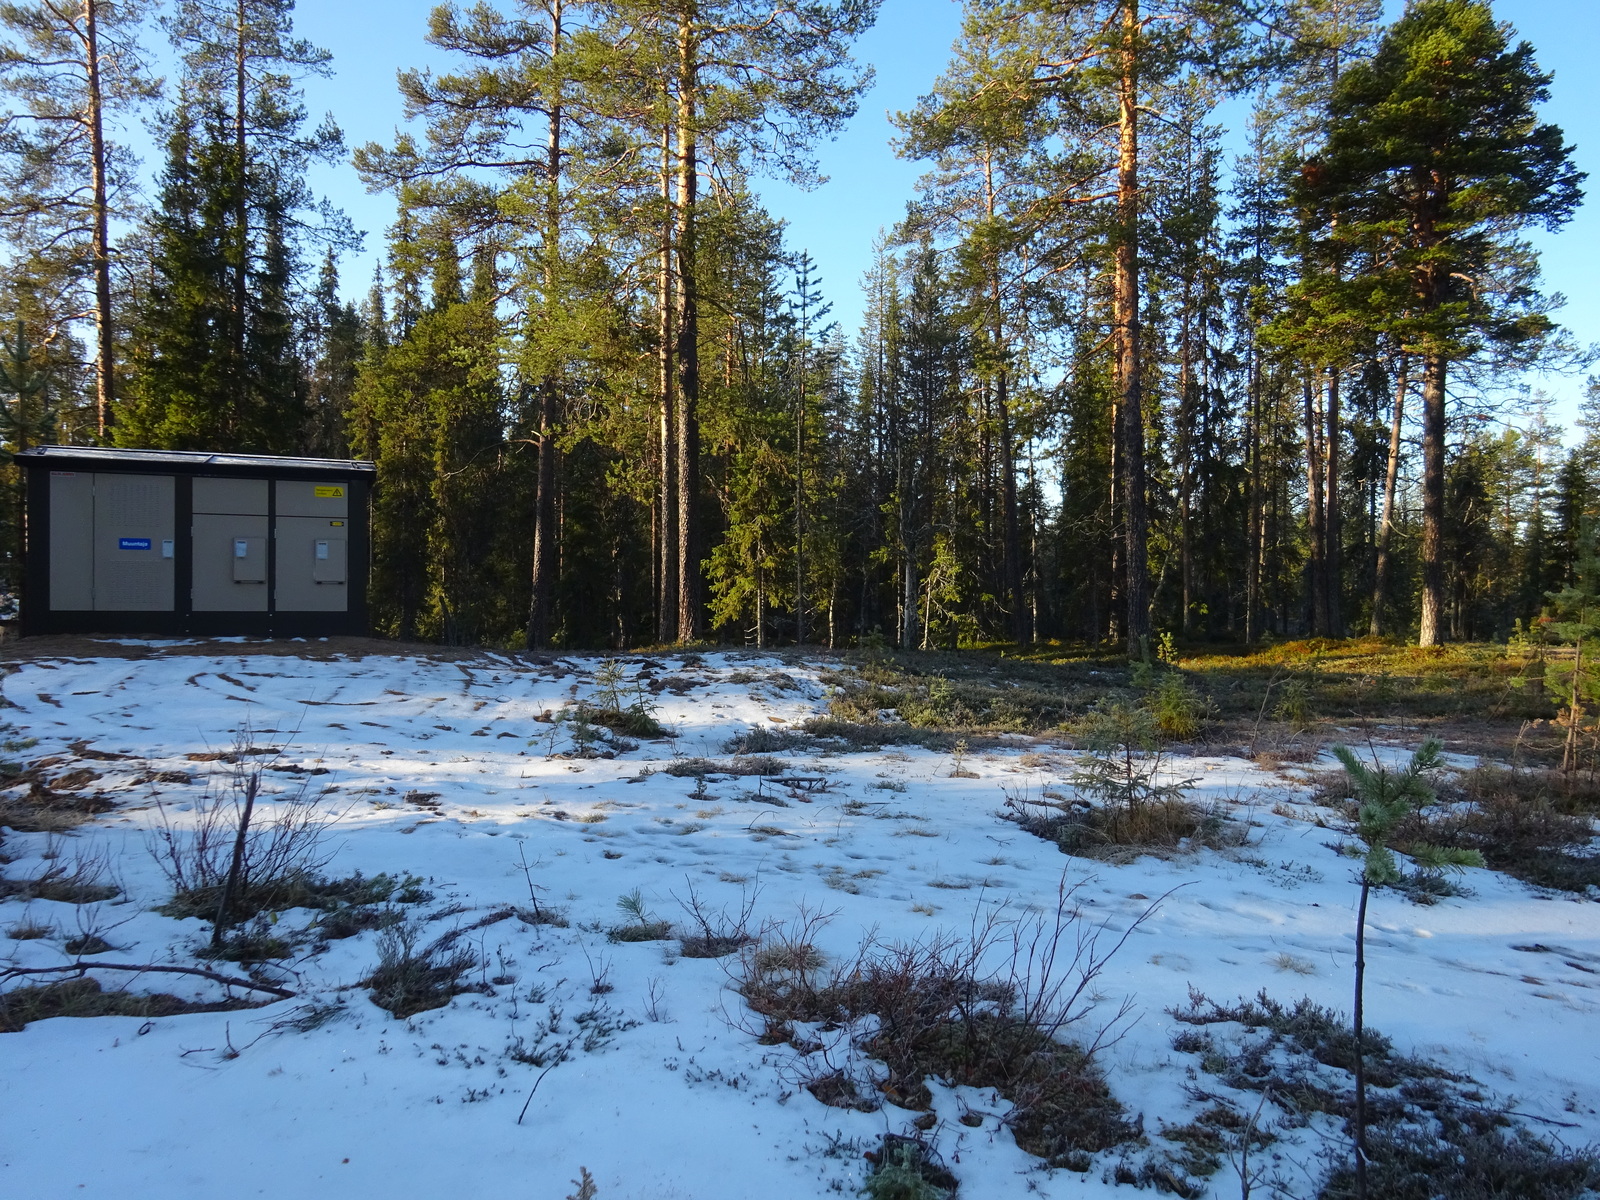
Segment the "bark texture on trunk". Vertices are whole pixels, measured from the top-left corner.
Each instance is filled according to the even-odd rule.
[[[1022,644],[1032,641],[1032,632],[1024,594],[1016,459],[1009,404],[1008,373],[1002,369],[997,380],[997,413],[1001,447],[1004,571],[1012,637],[1015,642]]]
[[[1392,416],[1384,488],[1382,511],[1377,537],[1372,610],[1369,631],[1372,636],[1380,636],[1384,631],[1384,620],[1388,597],[1388,575],[1395,500],[1402,441],[1403,420],[1408,383],[1409,361],[1401,359]]]
[[[1116,385],[1120,400],[1121,440],[1124,458],[1124,511],[1127,642],[1130,658],[1148,658],[1150,634],[1147,535],[1148,526],[1142,404],[1140,298],[1137,219],[1139,211],[1138,151],[1138,80],[1140,27],[1138,0],[1124,0],[1122,8],[1122,42],[1119,67],[1118,221],[1113,308],[1116,354]]]
[[[1246,539],[1247,545],[1244,627],[1245,642],[1252,645],[1259,636],[1261,558],[1263,534],[1261,495],[1261,418],[1260,369],[1258,356],[1252,351],[1249,379],[1249,420],[1246,443],[1247,489]]]
[[[1445,414],[1447,361],[1440,353],[1430,352],[1423,357],[1422,392],[1423,416],[1423,530],[1421,563],[1422,595],[1419,645],[1425,647],[1437,645],[1443,640],[1444,601],[1443,526],[1444,522],[1446,418]]]
[[[556,487],[556,444],[559,419],[560,380],[549,374],[539,384],[539,424],[532,583],[526,643],[531,650],[550,646],[553,636],[554,593],[559,570]],[[560,181],[562,168],[563,98],[557,94],[549,105],[546,154],[546,201],[542,251],[546,314],[548,320],[558,297],[561,223]],[[561,54],[563,0],[555,0],[550,9],[550,55],[552,62]]]
[[[672,131],[670,123],[664,122],[661,147],[661,189],[663,210],[658,269],[658,371],[659,409],[658,434],[659,474],[659,534],[657,548],[657,639],[664,644],[677,640],[677,550],[678,538],[676,432],[674,420],[674,314],[673,241],[674,220],[672,154]]]
[[[1328,636],[1343,637],[1345,633],[1342,612],[1342,518],[1340,506],[1340,377],[1336,368],[1328,374],[1325,440],[1325,455],[1324,576],[1326,593],[1327,630]]]
[[[1308,567],[1308,590],[1311,602],[1311,632],[1318,637],[1328,635],[1326,539],[1323,499],[1323,456],[1320,444],[1321,416],[1318,410],[1318,386],[1308,369],[1303,385],[1303,398],[1306,451],[1309,558]]]
[[[680,310],[677,334],[678,416],[676,433],[677,603],[677,641],[694,642],[700,634],[700,581],[697,512],[699,437],[697,404],[699,395],[698,348],[698,289],[696,259],[696,202],[698,178],[698,53],[692,9],[679,28],[678,162],[678,204],[676,232]]]
[[[104,441],[113,420],[114,390],[114,338],[109,237],[107,154],[104,137],[104,107],[99,45],[99,0],[84,0],[84,39],[87,92],[87,117],[90,141],[92,202],[92,250],[95,302],[96,361],[95,368],[97,434]]]
[[[246,0],[237,0],[236,14],[235,75],[235,146],[238,195],[235,214],[238,261],[235,265],[233,288],[234,327],[232,333],[235,373],[234,388],[237,419],[244,411],[246,400],[245,392],[247,373],[245,368],[246,316],[250,251],[249,232],[249,185],[246,102],[248,71]]]

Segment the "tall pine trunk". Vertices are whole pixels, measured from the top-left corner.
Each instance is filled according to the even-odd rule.
[[[795,581],[796,585],[794,614],[797,646],[805,644],[806,634],[805,579],[804,556],[805,545],[804,506],[804,487],[807,349],[806,344],[806,329],[802,326],[799,350],[800,361],[795,420]]]
[[[1012,639],[1019,644],[1031,641],[1030,626],[1026,609],[1023,581],[1017,473],[1010,414],[1007,371],[1001,369],[997,382],[997,411],[1001,448],[1002,495],[1004,539],[1004,571]]]
[[[671,121],[663,120],[660,182],[663,210],[660,236],[657,291],[659,329],[658,362],[659,417],[658,424],[659,484],[659,534],[657,548],[657,640],[664,644],[676,641],[678,602],[678,537],[676,433],[674,421],[674,313],[675,298],[672,260],[674,220]]]
[[[1179,486],[1181,629],[1185,637],[1191,633],[1193,602],[1192,444],[1189,437],[1191,425],[1191,298],[1189,281],[1184,281],[1180,335],[1180,363],[1178,387],[1177,451],[1179,460]]]
[[[1244,634],[1247,645],[1254,644],[1259,635],[1261,564],[1263,523],[1262,518],[1261,388],[1259,352],[1252,346],[1249,372],[1248,393],[1249,415],[1245,446],[1247,487],[1246,540],[1247,559],[1246,564]]]
[[[90,142],[92,201],[92,251],[95,297],[96,360],[95,368],[97,432],[100,439],[105,439],[113,418],[114,390],[114,331],[113,327],[106,148],[104,139],[103,96],[99,47],[99,0],[84,0],[84,33],[87,92],[87,118]]]
[[[1443,533],[1445,493],[1446,393],[1447,361],[1439,351],[1431,349],[1423,357],[1422,393],[1423,415],[1423,485],[1422,596],[1419,645],[1425,647],[1438,645],[1443,638],[1444,596]]]
[[[247,127],[246,100],[248,76],[247,23],[246,0],[237,0],[236,13],[234,76],[236,105],[234,127],[237,178],[235,184],[237,195],[235,210],[237,253],[233,281],[233,373],[235,420],[241,419],[248,405],[246,392],[248,373],[245,365],[246,315],[250,250],[249,233],[249,173],[247,165]]]
[[[677,641],[692,642],[699,636],[700,608],[697,507],[699,444],[698,297],[696,215],[698,172],[698,48],[695,28],[696,6],[691,4],[679,26],[678,167],[677,257],[680,298],[679,326],[677,331],[678,417],[676,433],[677,601]]]
[[[548,647],[552,641],[555,582],[559,568],[556,521],[556,447],[560,382],[552,373],[539,383],[539,427],[532,583],[526,642],[530,649]],[[563,98],[559,93],[549,102],[546,156],[546,199],[542,245],[546,324],[552,320],[559,285],[559,257],[561,253],[561,194]],[[550,61],[555,62],[561,54],[563,0],[554,0],[550,8]]]
[[[1340,375],[1335,367],[1328,373],[1325,444],[1324,583],[1326,591],[1327,634],[1334,637],[1344,637],[1345,629],[1342,614],[1342,519],[1339,488],[1341,419],[1340,412]]]
[[[1126,637],[1130,657],[1148,659],[1150,627],[1147,540],[1148,525],[1142,403],[1138,237],[1139,192],[1138,169],[1138,79],[1140,26],[1138,0],[1122,0],[1122,42],[1119,67],[1118,212],[1114,289],[1114,335],[1124,464],[1125,587],[1127,620]]]
[[[1323,456],[1320,445],[1321,415],[1318,409],[1319,387],[1311,370],[1307,367],[1303,383],[1303,400],[1306,454],[1309,557],[1308,566],[1308,591],[1311,604],[1311,632],[1318,637],[1329,633],[1325,514],[1323,492]]]
[[[1382,513],[1377,539],[1370,631],[1372,636],[1380,636],[1384,631],[1384,619],[1388,598],[1388,579],[1395,499],[1402,443],[1402,429],[1408,382],[1409,360],[1401,356],[1392,416],[1384,486]]]

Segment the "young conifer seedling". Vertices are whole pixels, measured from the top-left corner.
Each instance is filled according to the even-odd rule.
[[[1356,1085],[1355,1150],[1357,1196],[1366,1199],[1366,1103],[1363,1036],[1364,1024],[1364,933],[1370,888],[1398,882],[1403,878],[1390,843],[1402,820],[1435,802],[1436,797],[1428,775],[1443,765],[1441,741],[1429,738],[1413,754],[1407,766],[1394,772],[1375,760],[1369,768],[1347,746],[1337,745],[1332,750],[1343,766],[1359,808],[1355,832],[1365,847],[1361,874],[1356,941],[1354,1000],[1355,1074]],[[1407,841],[1404,852],[1424,868],[1436,870],[1484,866],[1480,853]]]

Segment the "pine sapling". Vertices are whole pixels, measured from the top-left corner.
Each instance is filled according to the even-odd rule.
[[[578,1188],[577,1192],[569,1195],[566,1200],[596,1200],[598,1192],[592,1176],[585,1167],[580,1167],[580,1179],[571,1181]]]
[[[1435,802],[1436,797],[1427,775],[1443,765],[1441,741],[1429,738],[1414,753],[1405,768],[1393,772],[1375,760],[1372,766],[1364,765],[1347,746],[1334,745],[1333,752],[1343,766],[1359,808],[1355,832],[1365,847],[1361,874],[1356,939],[1354,998],[1355,1073],[1356,1088],[1355,1153],[1357,1196],[1361,1200],[1367,1197],[1366,1101],[1364,1055],[1364,931],[1371,887],[1395,883],[1403,878],[1389,843],[1403,820]],[[1410,842],[1404,851],[1421,866],[1434,870],[1484,866],[1479,852]]]

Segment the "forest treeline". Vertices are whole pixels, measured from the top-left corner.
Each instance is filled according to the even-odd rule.
[[[291,0],[28,0],[0,5],[0,235],[4,240],[0,416],[7,454],[44,441],[371,458],[375,463],[373,622],[384,634],[455,642],[615,648],[674,642],[941,645],[1048,640],[1108,642],[1147,656],[1160,633],[1210,640],[1378,632],[1438,641],[1506,637],[1584,572],[1600,478],[1600,398],[1568,450],[1528,370],[1581,370],[1588,360],[1556,323],[1527,234],[1561,227],[1583,198],[1569,144],[1539,113],[1551,85],[1529,46],[1481,0],[1413,0],[1387,25],[1379,0],[967,0],[949,63],[883,149],[927,167],[902,223],[879,234],[865,279],[824,281],[753,187],[763,175],[819,184],[816,148],[853,117],[873,78],[852,53],[879,0],[517,0],[435,8],[423,35],[448,67],[398,73],[409,126],[389,144],[347,148],[336,120],[307,113],[302,83],[337,66],[293,31]],[[346,162],[398,204],[381,267],[360,304],[346,301],[337,264],[360,243],[347,218],[307,186],[312,164]],[[128,131],[144,121],[161,153],[142,183]],[[827,297],[861,287],[861,328],[841,329]],[[5,521],[14,565],[21,521],[12,479]]]

